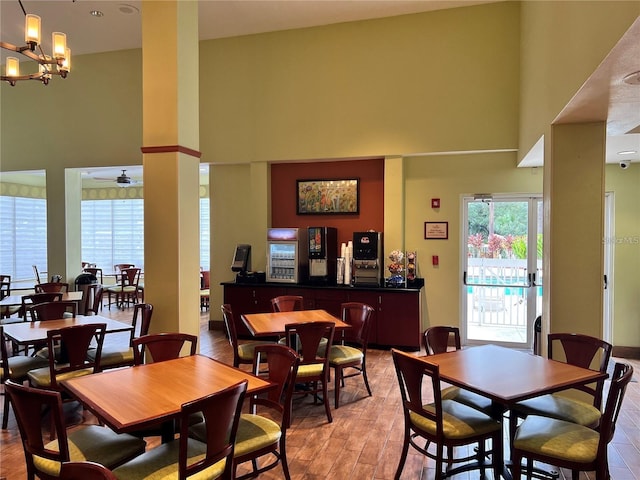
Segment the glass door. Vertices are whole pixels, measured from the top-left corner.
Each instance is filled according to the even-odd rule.
[[[531,348],[533,337],[533,326],[535,319],[542,312],[542,198],[538,196],[493,196],[484,194],[463,198],[464,230],[462,249],[462,306],[463,318],[461,331],[464,344],[477,344],[490,343],[519,348]]]

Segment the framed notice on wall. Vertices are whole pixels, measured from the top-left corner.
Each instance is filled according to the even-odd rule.
[[[448,222],[425,222],[424,227],[424,239],[448,239]]]

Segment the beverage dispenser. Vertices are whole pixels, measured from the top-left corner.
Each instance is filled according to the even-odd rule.
[[[296,283],[302,283],[307,280],[308,266],[307,254],[308,250],[306,235],[308,230],[300,228],[270,228],[267,232],[267,264],[266,281],[271,282]]]
[[[309,282],[315,284],[322,284],[327,285],[336,283],[337,245],[337,229],[332,227],[308,227],[308,247],[309,269]]]
[[[356,285],[380,286],[382,282],[384,265],[382,255],[383,249],[381,232],[354,232],[353,237],[353,257],[352,261],[353,269],[353,284]]]

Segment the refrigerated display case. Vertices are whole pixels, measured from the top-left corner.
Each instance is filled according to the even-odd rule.
[[[274,228],[268,229],[267,236],[267,282],[296,283],[306,282],[308,269],[307,238],[307,230],[296,228]]]

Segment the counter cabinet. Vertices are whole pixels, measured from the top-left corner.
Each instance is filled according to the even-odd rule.
[[[360,302],[368,304],[374,309],[369,342],[372,346],[393,347],[415,350],[419,350],[421,345],[421,289],[405,289],[366,287],[255,284],[241,284],[226,282],[222,283],[224,290],[224,303],[230,304],[234,313],[238,335],[242,338],[252,337],[241,319],[241,314],[266,312],[271,311],[271,298],[282,295],[299,295],[303,297],[305,309],[323,309],[335,316],[340,316],[340,305],[345,302]]]

